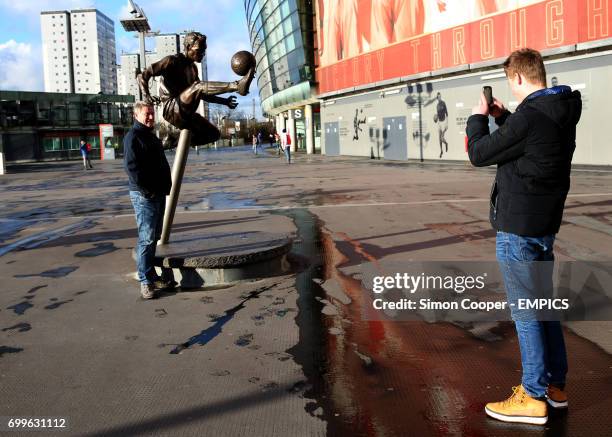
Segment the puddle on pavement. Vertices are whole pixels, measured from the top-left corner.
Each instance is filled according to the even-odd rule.
[[[359,241],[354,241],[346,234],[334,234],[317,224],[310,229],[304,222],[316,220],[304,213],[303,217],[294,218],[302,243],[293,245],[300,250],[305,244],[304,256],[311,260],[316,273],[306,270],[296,282],[300,298],[298,302],[300,313],[296,321],[300,327],[300,344],[288,352],[294,354],[300,348],[307,351],[305,363],[299,355],[295,359],[303,368],[313,386],[304,396],[317,399],[312,413],[328,421],[328,435],[373,436],[394,436],[411,435],[428,436],[479,435],[513,436],[517,431],[517,427],[488,420],[483,412],[484,402],[505,399],[510,382],[503,375],[514,376],[518,360],[512,325],[458,326],[442,323],[379,321],[363,320],[362,307],[369,303],[360,281],[343,272],[344,267],[376,260]],[[571,424],[551,418],[550,431],[543,435],[570,435]],[[602,360],[603,352],[582,341],[580,348],[591,348],[588,354],[593,356],[599,369],[610,369]],[[490,376],[489,387],[473,374],[474,355],[478,355],[479,373]],[[325,303],[337,308],[337,315],[323,316],[321,312]],[[323,293],[321,288],[329,285],[330,281],[337,285],[336,295]],[[521,430],[523,436],[542,435],[541,428]],[[574,422],[574,431],[584,425],[584,419]],[[598,391],[600,399],[605,399],[604,388]]]
[[[38,290],[48,287],[48,285],[46,284],[44,285],[36,286],[30,289],[27,293],[29,295],[35,294]]]
[[[26,301],[19,303],[12,306],[7,307],[7,309],[12,310],[13,310],[15,314],[19,315],[23,315],[27,310],[33,307],[33,306],[30,302]]]
[[[94,227],[97,223],[92,220],[86,219],[83,221],[47,231],[42,232],[26,237],[7,245],[0,247],[0,256],[4,255],[9,252],[15,250],[26,250],[36,248],[57,239]]]
[[[69,300],[62,301],[58,301],[43,307],[48,310],[53,310],[63,305],[74,301],[73,299],[69,299]]]
[[[40,221],[32,221],[13,219],[4,219],[0,221],[0,243],[4,243],[6,241],[11,239],[19,234],[22,230],[37,226],[39,226]]]
[[[258,298],[262,293],[275,287],[278,284],[273,284],[269,286],[262,287],[251,292],[235,306],[226,311],[222,316],[212,319],[213,325],[194,336],[184,343],[178,345],[170,351],[170,354],[179,354],[184,350],[196,345],[204,346],[205,345],[216,337],[222,332],[223,326],[233,318],[237,312],[244,308],[246,302],[252,299]]]
[[[239,209],[259,208],[268,206],[269,205],[259,204],[251,197],[243,197],[250,193],[226,192],[216,192],[208,195],[201,200],[201,201],[190,204],[184,207],[185,210],[195,211],[202,210],[216,210]]]
[[[75,253],[75,257],[95,257],[111,253],[119,249],[111,242],[105,242],[101,243],[95,243],[93,248],[91,248]]]
[[[20,323],[13,326],[2,329],[3,332],[11,331],[24,332],[30,331],[32,328],[30,324],[28,323]]]
[[[0,357],[1,357],[5,354],[11,354],[18,353],[24,350],[23,348],[17,348],[5,346],[0,346]]]
[[[57,278],[64,277],[75,271],[80,267],[77,266],[68,266],[64,267],[58,267],[60,268],[45,271],[36,274],[32,274],[14,275],[15,278],[41,277]]]
[[[326,357],[326,350],[328,338],[326,334],[325,322],[321,313],[322,305],[317,299],[324,297],[324,292],[318,283],[312,280],[322,277],[325,263],[324,259],[325,255],[321,246],[320,223],[314,215],[305,209],[293,209],[274,213],[293,219],[297,232],[297,237],[292,245],[291,255],[307,260],[302,266],[302,271],[297,273],[295,285],[298,293],[298,312],[295,319],[299,329],[299,341],[295,346],[286,351],[302,369],[307,379],[309,389],[304,392],[304,398],[313,399],[306,407],[307,412],[322,418],[327,421],[327,427],[328,435],[342,435],[341,423],[333,414],[335,407],[331,401],[328,383],[324,376],[327,372],[329,364]]]
[[[73,215],[86,215],[106,211],[102,208],[73,208],[69,210]]]

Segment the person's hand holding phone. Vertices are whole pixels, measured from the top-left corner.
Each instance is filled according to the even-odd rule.
[[[501,101],[494,97],[493,98],[493,102],[489,107],[489,114],[495,118],[500,117],[506,109],[504,105]]]
[[[505,108],[502,102],[493,96],[492,90],[492,86],[483,86],[483,92],[481,93],[479,105],[475,106],[472,111],[472,114],[490,115],[496,118],[501,116],[505,110]]]
[[[473,107],[472,111],[472,115],[478,114],[487,116],[488,114],[489,116],[489,106],[485,97],[484,93],[481,93],[480,97],[479,104]]]

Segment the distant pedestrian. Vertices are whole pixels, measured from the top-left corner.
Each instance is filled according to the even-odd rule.
[[[252,137],[252,149],[254,154],[257,155],[258,151],[258,139],[256,135],[254,134]]]
[[[286,161],[289,165],[291,162],[291,137],[289,133],[287,133],[286,129],[283,129],[281,134],[280,137],[280,144],[286,158]]]
[[[85,142],[85,140],[81,140],[80,143],[80,150],[83,160],[84,170],[93,169],[90,158],[91,149],[91,145],[90,144]]]
[[[263,133],[260,131],[257,135],[257,144],[259,148],[260,146],[263,151]]]
[[[281,143],[280,136],[277,131],[274,134],[274,139],[277,151],[277,155],[281,156],[280,155],[281,151]]]

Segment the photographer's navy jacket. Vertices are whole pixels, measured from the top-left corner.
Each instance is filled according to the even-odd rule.
[[[132,191],[138,191],[147,197],[151,197],[155,194],[162,195],[168,195],[172,184],[171,179],[170,168],[164,153],[162,143],[152,130],[136,120],[133,126],[126,135],[123,140],[124,148],[124,167],[129,179],[129,189]]]
[[[470,116],[467,122],[468,148],[469,158],[474,166],[485,166],[497,164],[497,171],[491,194],[490,220],[493,227],[497,230],[524,236],[539,237],[557,233],[560,227],[565,201],[570,185],[571,162],[575,148],[576,127],[581,115],[582,105],[580,93],[564,85],[533,92],[518,106],[515,113],[506,112],[496,119],[499,128],[490,135],[487,116],[477,114]]]

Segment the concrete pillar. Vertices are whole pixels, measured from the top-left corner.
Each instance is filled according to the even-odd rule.
[[[278,131],[279,135],[286,126],[285,120],[284,113],[280,113],[278,116]]]
[[[308,155],[314,153],[314,121],[313,114],[312,105],[309,104],[305,106],[305,119],[304,123],[305,125],[306,147],[306,151]]]
[[[295,123],[295,119],[293,117],[293,110],[289,110],[288,113],[287,124],[286,128],[288,133],[289,133],[291,140],[291,144],[290,148],[291,152],[295,152],[297,148],[296,127]]]
[[[4,159],[3,144],[3,135],[4,134],[0,133],[0,175],[2,175],[6,174],[5,163]]]

